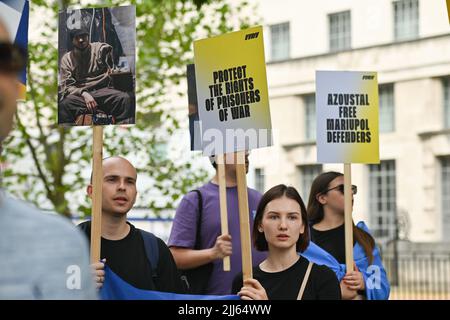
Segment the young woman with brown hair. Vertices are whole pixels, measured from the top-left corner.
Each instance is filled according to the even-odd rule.
[[[315,178],[311,187],[307,210],[312,242],[308,249],[302,253],[305,257],[318,264],[326,265],[334,270],[339,280],[343,299],[353,299],[357,298],[370,299],[388,299],[390,288],[384,267],[373,237],[371,236],[365,223],[361,221],[357,225],[353,224],[355,270],[347,273],[345,265],[345,241],[344,218],[344,177],[342,173],[336,172],[325,172]],[[353,196],[357,191],[356,186],[352,186]]]
[[[252,300],[277,299],[288,300],[337,299],[341,298],[338,281],[333,271],[325,266],[321,266],[311,263],[303,257],[299,256],[298,252],[304,251],[309,246],[309,230],[305,205],[297,191],[293,188],[281,184],[272,188],[263,195],[258,207],[253,226],[253,240],[255,248],[259,251],[268,251],[268,258],[253,268],[253,279],[246,280],[243,287],[242,274],[237,275],[233,283],[232,293],[238,293],[243,300]]]

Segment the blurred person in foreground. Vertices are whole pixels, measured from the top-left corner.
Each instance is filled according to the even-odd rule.
[[[90,268],[86,241],[70,222],[61,217],[42,213],[24,202],[12,198],[0,187],[0,299],[96,299],[97,297]],[[0,17],[0,145],[7,136],[12,128],[14,114],[16,110],[16,102],[19,92],[17,73],[26,66],[26,56],[25,51],[12,43],[8,32]]]

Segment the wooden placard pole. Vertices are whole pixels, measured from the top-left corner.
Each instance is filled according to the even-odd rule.
[[[352,196],[351,171],[351,164],[345,162],[344,167],[344,197],[345,219],[345,244],[346,260],[346,264],[347,272],[350,272],[354,270],[353,249],[353,231],[352,208],[352,202],[353,194]]]
[[[221,235],[229,234],[228,227],[228,220],[227,201],[226,186],[225,165],[224,158],[225,158],[223,154],[217,156],[217,163],[216,161],[218,172],[219,191],[220,207],[221,229]],[[223,258],[223,271],[230,271],[230,257],[228,256]]]
[[[248,199],[246,176],[245,155],[245,151],[238,151],[237,156],[236,172],[237,180],[237,186],[239,209],[240,233],[241,243],[242,263],[243,281],[253,278],[252,271],[252,262],[250,230],[250,223]]]
[[[92,200],[91,223],[91,240],[90,245],[91,263],[95,263],[100,261],[101,239],[102,202],[102,190],[103,172],[102,168],[103,148],[103,126],[93,125],[93,172],[92,181],[93,189]]]
[[[447,9],[448,15],[449,23],[450,25],[450,0],[446,0]]]

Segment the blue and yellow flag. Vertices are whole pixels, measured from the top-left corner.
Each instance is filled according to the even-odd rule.
[[[26,50],[28,46],[28,32],[29,10],[29,0],[0,0],[0,18],[7,28],[10,35],[14,42]],[[21,92],[19,98],[24,100],[26,91],[26,68],[24,68],[19,75],[21,86]]]

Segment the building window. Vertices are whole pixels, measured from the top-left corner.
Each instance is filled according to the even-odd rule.
[[[387,85],[381,85],[379,88],[379,119],[380,123],[379,127],[381,132],[393,132],[395,129],[395,119],[394,96],[393,91],[394,93],[394,87],[392,83]]]
[[[444,116],[444,124],[445,128],[450,128],[450,78],[446,78],[442,80],[443,86],[443,92]]]
[[[322,166],[323,165],[303,165],[298,167],[300,176],[300,193],[305,204],[305,206],[307,206],[309,195],[310,190],[313,180],[323,171]]]
[[[351,18],[350,11],[343,12],[335,13],[329,15],[329,41],[330,51],[339,51],[349,49],[351,48]]]
[[[287,23],[283,23],[270,26],[271,42],[271,60],[276,61],[288,59],[290,56],[290,29],[289,22],[285,22]]]
[[[313,94],[309,94],[311,95],[305,95],[303,98],[305,109],[304,107],[305,113],[304,111],[305,127],[305,139],[308,140],[315,140],[316,138],[316,114],[315,99],[315,95]]]
[[[396,179],[395,160],[390,160],[388,161],[381,161],[381,163],[377,165],[369,165],[369,196],[370,218],[370,226],[373,232],[374,237],[379,238],[376,240],[386,240],[393,239],[394,235],[396,219]]]
[[[413,39],[417,38],[419,33],[419,13],[418,0],[402,0],[393,2],[394,16],[394,32],[395,40],[398,41]]]
[[[255,189],[262,193],[264,193],[265,189],[264,169],[262,168],[256,168],[255,171]]]
[[[450,156],[440,158],[441,168],[441,193],[442,191],[441,197],[442,215],[443,237],[443,241],[450,241]]]

